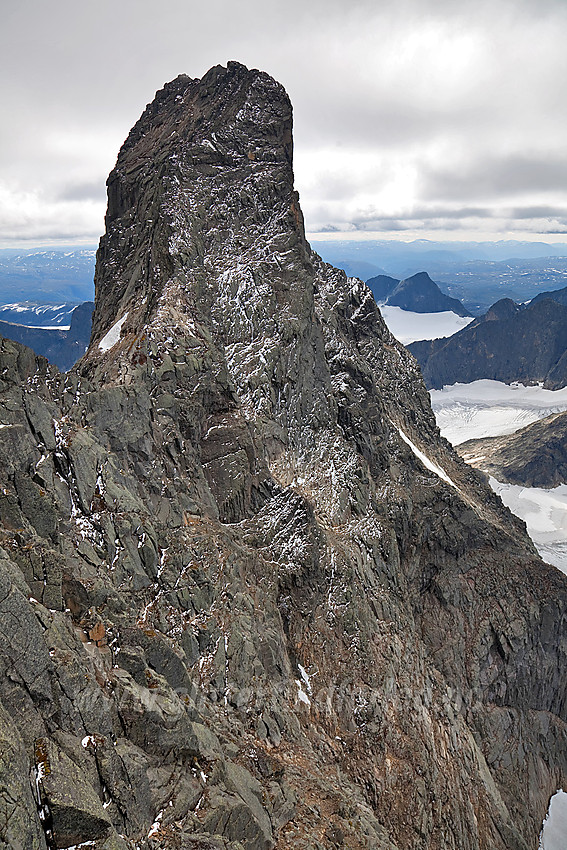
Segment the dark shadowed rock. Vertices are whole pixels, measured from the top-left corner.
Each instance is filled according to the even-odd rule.
[[[542,292],[537,295],[531,300],[530,304],[534,304],[540,301],[547,300],[551,300],[563,305],[563,306],[567,306],[567,287],[566,287],[556,290]]]
[[[517,381],[528,384],[542,382],[547,389],[558,389],[567,385],[567,307],[550,300],[534,301],[524,309],[507,298],[492,306],[488,312],[449,338],[414,342],[407,347],[419,362],[427,386],[437,388],[459,382],[465,383],[485,378],[511,383]]]
[[[399,280],[386,275],[380,274],[367,280],[366,283],[372,292],[377,303],[384,302],[388,299],[388,297],[395,289],[400,282]]]
[[[100,801],[79,766],[72,761],[54,742],[46,738],[40,738],[35,741],[35,756],[38,788],[42,805],[46,811],[45,818],[52,828],[56,848],[65,848],[78,845],[106,836],[111,829],[111,822]]]

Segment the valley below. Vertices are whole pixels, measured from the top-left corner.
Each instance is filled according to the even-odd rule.
[[[461,384],[430,391],[432,406],[442,435],[455,446],[465,461],[482,469],[485,458],[482,448],[483,439],[513,434],[530,424],[567,409],[567,389],[553,391],[537,386],[509,385],[489,380],[480,380],[467,385]],[[510,509],[526,523],[530,535],[543,559],[567,573],[567,485],[563,484],[552,488],[533,487],[503,482],[491,476],[490,483],[493,489]]]

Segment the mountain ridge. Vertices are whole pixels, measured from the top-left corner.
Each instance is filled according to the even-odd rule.
[[[563,305],[567,305],[567,286],[561,289],[542,292],[537,295],[531,300],[530,304],[533,304],[543,300],[552,300]]]
[[[419,362],[427,387],[437,389],[456,383],[466,383],[485,378],[511,383],[517,381],[530,384],[542,382],[546,389],[559,389],[567,385],[567,307],[547,298],[543,300],[535,300],[524,308],[509,299],[503,299],[492,306],[489,311],[449,338],[414,342],[407,347]]]

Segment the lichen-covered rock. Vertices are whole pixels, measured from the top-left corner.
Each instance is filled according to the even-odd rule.
[[[98,850],[252,850],[263,849],[505,850],[535,846],[549,797],[566,779],[566,578],[540,561],[524,530],[475,472],[440,438],[416,363],[388,332],[365,285],[322,263],[306,242],[292,171],[291,107],[282,87],[265,74],[231,63],[196,80],[181,76],[159,92],[127,139],[109,180],[108,226],[98,254],[93,335],[88,353],[75,369],[61,377],[15,343],[0,344],[5,370],[0,393],[0,457],[4,479],[0,503],[0,699],[14,729],[12,789],[21,794],[30,816],[0,823],[0,841],[50,841],[55,847],[90,834]],[[31,806],[37,740],[72,783],[41,777],[43,793],[59,820],[53,835]]]

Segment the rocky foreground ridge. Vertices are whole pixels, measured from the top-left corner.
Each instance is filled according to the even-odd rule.
[[[267,850],[271,848],[437,848],[503,850],[534,848],[550,795],[566,780],[565,577],[539,560],[521,524],[439,435],[416,363],[388,332],[366,285],[323,263],[307,244],[292,177],[292,109],[283,88],[267,75],[230,62],[195,81],[182,75],[161,90],[128,136],[109,179],[106,230],[98,252],[93,336],[86,357],[65,377],[13,341],[0,341],[0,454],[4,470],[0,507],[0,848],[61,848],[82,844],[106,850]]]

